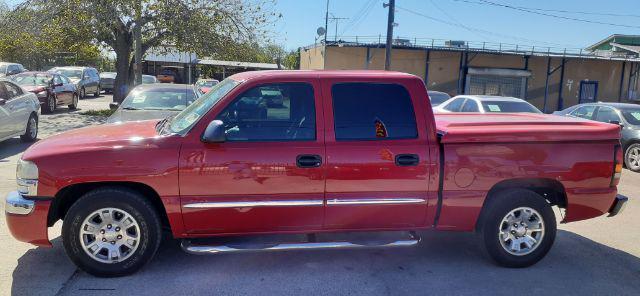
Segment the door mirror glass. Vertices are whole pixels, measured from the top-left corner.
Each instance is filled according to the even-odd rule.
[[[619,125],[619,126],[623,126],[625,125],[620,122],[621,121],[614,120],[609,120],[609,122],[607,123]]]
[[[201,140],[206,143],[220,143],[226,141],[226,136],[225,132],[224,123],[220,120],[212,120],[207,127],[202,135]]]
[[[6,99],[0,98],[0,106],[7,104],[6,103]]]

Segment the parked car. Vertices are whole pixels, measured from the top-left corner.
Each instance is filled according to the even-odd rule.
[[[143,84],[134,88],[123,101],[122,104],[111,103],[110,107],[117,110],[109,117],[108,122],[117,122],[156,119],[161,119],[178,113],[195,101],[199,96],[196,89],[193,85],[175,84]]]
[[[80,95],[80,99],[85,99],[88,93],[92,93],[97,98],[100,94],[101,90],[100,77],[98,72],[95,68],[89,67],[56,67],[49,70],[49,72],[52,72],[63,75],[69,78],[76,86],[79,91]]]
[[[36,140],[38,132],[38,122],[40,114],[40,104],[35,94],[26,91],[13,82],[5,79],[0,79],[0,142],[20,135],[22,142],[31,142]]]
[[[77,109],[79,96],[75,85],[66,77],[62,75],[48,72],[23,72],[23,73],[12,76],[12,80],[26,90],[35,94],[40,102],[42,109],[42,113],[52,113],[60,105],[66,105],[69,109],[73,110]]]
[[[158,81],[156,77],[151,75],[142,75],[142,84],[153,84],[158,83]]]
[[[21,73],[25,71],[25,70],[22,64],[14,63],[12,63],[0,62],[0,77],[4,77],[13,75]]]
[[[103,72],[99,74],[100,78],[100,84],[101,90],[105,91],[105,93],[113,93],[115,81],[117,74],[116,72]]]
[[[431,103],[431,106],[434,107],[439,105],[451,98],[450,95],[444,92],[434,91],[429,90],[428,93],[429,98]]]
[[[618,126],[544,114],[440,114],[434,119],[422,78],[404,73],[371,71],[261,71],[236,74],[218,84],[179,114],[164,119],[100,125],[54,135],[25,150],[17,169],[18,190],[6,196],[6,223],[15,239],[51,248],[46,229],[62,218],[62,241],[73,263],[94,276],[117,276],[133,273],[151,260],[158,249],[164,229],[170,229],[174,238],[182,239],[182,249],[195,254],[374,247],[413,246],[421,241],[416,230],[446,230],[478,232],[479,244],[500,266],[523,267],[535,264],[547,254],[555,240],[557,223],[552,206],[563,208],[562,223],[621,213],[627,198],[616,194],[623,161]],[[210,236],[274,234],[309,234],[307,240],[258,244],[254,242],[231,244],[196,239]],[[346,241],[312,235],[319,232],[378,231],[390,231],[404,238]],[[246,112],[264,89],[286,92],[284,107],[267,108],[266,112]]]
[[[493,113],[543,113],[532,105],[524,100],[516,98],[510,97],[476,95],[459,95],[448,100],[437,106],[434,110],[437,113],[462,112]]]
[[[200,79],[196,82],[196,86],[200,91],[200,92],[204,94],[208,92],[213,86],[219,83],[219,81],[215,79]]]
[[[158,82],[163,83],[182,83],[182,80],[179,74],[179,73],[182,69],[181,67],[167,66],[163,67],[162,67],[160,72],[157,76],[157,78]]]
[[[635,104],[619,103],[588,103],[573,106],[563,110],[552,113],[557,115],[581,118],[620,125],[621,127],[621,142],[624,155],[625,166],[630,170],[636,172],[640,172],[640,106]]]

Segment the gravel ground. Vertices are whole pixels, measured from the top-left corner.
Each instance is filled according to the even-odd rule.
[[[633,198],[622,215],[611,218],[603,217],[559,226],[558,238],[549,255],[537,265],[524,269],[508,269],[497,267],[481,255],[473,235],[464,233],[423,233],[423,243],[416,248],[377,250],[309,251],[201,256],[189,255],[182,252],[175,241],[165,242],[154,261],[140,272],[127,278],[99,279],[78,271],[66,256],[59,237],[60,223],[50,229],[50,236],[53,240],[54,249],[38,248],[14,240],[7,231],[3,214],[0,220],[0,245],[3,251],[0,257],[0,295],[195,295],[205,294],[238,295],[387,295],[432,294],[471,295],[485,294],[500,295],[526,294],[571,295],[640,295],[640,232],[634,214],[640,214],[640,205],[633,194],[640,191],[640,175],[625,170],[619,187],[620,193]],[[99,98],[80,101],[80,111],[69,113],[66,109],[41,117],[40,138],[65,130],[102,122],[102,118],[79,115],[81,111],[106,109],[111,98],[103,95]],[[15,139],[0,143],[0,177],[0,195],[4,195],[15,188],[15,162],[27,146]]]

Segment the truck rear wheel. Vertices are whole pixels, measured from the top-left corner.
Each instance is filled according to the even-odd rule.
[[[62,231],[63,243],[67,254],[78,267],[90,274],[101,277],[112,277],[132,274],[141,268],[153,258],[160,244],[162,231],[159,217],[151,203],[140,194],[127,188],[117,187],[109,187],[95,190],[86,194],[73,204],[65,217]]]
[[[531,266],[541,260],[548,252],[552,246],[556,235],[556,219],[550,204],[541,196],[533,191],[521,189],[514,189],[501,192],[497,195],[490,198],[485,204],[485,208],[479,221],[478,230],[486,253],[497,263],[502,266],[515,268]]]

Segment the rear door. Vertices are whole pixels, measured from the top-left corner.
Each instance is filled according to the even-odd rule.
[[[427,125],[418,100],[412,100],[412,95],[418,95],[418,88],[410,88],[401,83],[388,83],[383,80],[358,80],[336,79],[323,81],[323,93],[325,100],[327,170],[325,228],[332,229],[382,229],[409,228],[425,224],[427,208],[428,173],[428,143],[425,128],[419,128]]]
[[[13,134],[24,131],[26,131],[26,127],[31,110],[30,106],[31,102],[25,97],[29,94],[23,91],[18,85],[5,81],[3,83],[9,99],[3,107],[8,114],[8,126]]]
[[[11,124],[12,123],[11,118],[11,113],[8,107],[9,100],[9,96],[5,88],[4,83],[0,81],[0,99],[4,99],[3,103],[0,103],[0,139],[10,136],[14,133]]]

